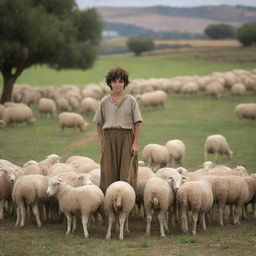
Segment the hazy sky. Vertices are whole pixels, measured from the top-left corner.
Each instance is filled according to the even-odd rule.
[[[144,6],[164,5],[167,6],[188,7],[192,6],[209,5],[239,5],[252,6],[256,7],[256,0],[146,0],[142,1],[136,0],[131,0],[127,1],[121,0],[76,0],[79,7],[82,8],[100,6],[137,6],[135,7]]]

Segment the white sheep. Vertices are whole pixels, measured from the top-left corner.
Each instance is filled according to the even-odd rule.
[[[177,165],[181,166],[182,164],[183,159],[185,155],[185,144],[180,140],[176,139],[174,140],[169,140],[166,144],[167,150],[168,148],[169,156],[169,166],[177,166]]]
[[[54,116],[56,113],[56,109],[57,109],[55,101],[51,99],[45,98],[41,98],[38,103],[38,106],[39,114],[40,112],[43,117],[44,113],[47,118],[48,114],[51,116]]]
[[[182,87],[181,92],[186,95],[188,95],[197,94],[199,90],[199,87],[197,83],[195,82],[189,81],[191,82],[185,83]]]
[[[40,203],[45,203],[50,199],[46,192],[47,191],[48,183],[49,178],[45,176],[41,175],[27,175],[19,178],[14,185],[12,193],[12,198],[16,208],[17,217],[16,222],[16,226],[21,226],[22,228],[25,224],[26,214],[26,207],[30,205],[35,216],[38,227],[41,227],[42,223],[41,222],[39,209]]]
[[[55,163],[57,164],[53,164],[49,169],[47,173],[47,176],[51,178],[52,177],[56,176],[57,174],[69,172],[75,172],[76,169],[71,165],[70,164],[62,163]]]
[[[237,83],[233,85],[232,84],[231,93],[233,96],[241,96],[245,94],[246,90],[246,88],[244,84],[240,83]]]
[[[211,210],[213,203],[213,194],[211,186],[207,181],[203,181],[189,181],[183,184],[178,190],[176,196],[177,205],[180,211],[181,215],[181,228],[183,232],[188,232],[188,224],[187,215],[189,210],[193,211],[192,212],[192,218],[193,222],[192,229],[192,234],[196,236],[196,230],[198,219],[199,217],[201,220],[204,231],[206,229],[205,218],[205,214]]]
[[[216,134],[218,135],[214,135],[208,136],[205,142],[204,149],[204,156],[205,160],[207,159],[207,155],[208,153],[212,153],[215,154],[215,161],[217,158],[217,154],[219,154],[223,155],[223,154],[227,155],[229,159],[231,159],[233,154],[233,153],[230,149],[228,144],[224,136],[222,135]]]
[[[17,123],[26,122],[31,125],[35,123],[36,119],[33,117],[33,113],[30,107],[27,106],[23,104],[19,104],[18,106],[13,106],[4,108],[4,110],[1,122],[3,126],[4,127],[5,127],[10,123]]]
[[[145,209],[147,225],[146,230],[146,235],[150,235],[150,229],[151,225],[152,217],[155,211],[159,212],[158,213],[158,218],[160,226],[160,231],[161,237],[165,237],[165,235],[164,228],[167,232],[168,231],[168,227],[167,218],[168,211],[172,206],[174,203],[174,199],[175,197],[170,186],[167,181],[164,180],[158,177],[151,177],[147,182],[145,186],[144,193],[144,209]]]
[[[119,216],[119,223],[120,227],[119,240],[123,240],[124,235],[123,234],[125,221],[126,223],[126,231],[129,232],[128,227],[128,216],[130,212],[134,206],[135,202],[135,192],[131,185],[126,182],[122,181],[118,181],[113,183],[107,188],[104,203],[104,207],[108,220],[108,228],[106,236],[106,240],[111,238],[111,232],[112,226],[115,221],[115,215],[118,214]]]
[[[221,83],[217,82],[212,82],[208,84],[205,89],[206,94],[214,98],[219,99],[221,96],[222,90],[223,92],[223,87]]]
[[[240,104],[235,107],[235,113],[239,120],[240,119],[251,119],[256,120],[256,103],[242,103],[244,104]]]
[[[155,91],[142,94],[135,98],[137,99],[139,104],[143,106],[148,107],[163,106],[164,108],[167,99],[167,95],[164,91],[158,90]]]
[[[104,195],[100,188],[94,185],[87,185],[80,187],[74,188],[59,179],[52,178],[49,182],[47,193],[51,196],[55,195],[59,203],[60,210],[63,212],[66,217],[67,221],[67,230],[66,234],[69,234],[71,232],[72,218],[73,216],[73,222],[72,233],[76,228],[76,220],[75,213],[81,213],[83,227],[84,233],[86,239],[89,235],[87,228],[88,221],[91,214],[95,213],[97,210],[101,210],[102,215],[103,213],[103,209]]]
[[[47,175],[49,168],[53,165],[59,162],[60,158],[60,156],[56,154],[51,154],[47,156],[46,159],[43,160],[38,163],[38,165],[41,169],[43,173],[43,175]]]
[[[98,101],[95,99],[91,97],[87,97],[83,99],[81,103],[81,112],[84,113],[88,114],[89,113],[95,114],[99,106],[99,101]]]
[[[158,144],[148,144],[143,148],[142,155],[143,159],[146,165],[151,168],[155,171],[163,167],[167,166],[169,159],[169,153],[166,147]]]
[[[4,209],[5,203],[7,200],[10,204],[11,200],[11,195],[13,187],[13,185],[15,180],[15,176],[16,172],[14,168],[10,167],[4,167],[0,168],[0,220],[4,218]]]
[[[76,113],[70,112],[61,112],[63,113],[59,114],[59,125],[62,130],[64,130],[65,127],[72,128],[78,128],[82,133],[88,125],[88,124],[81,115]]]

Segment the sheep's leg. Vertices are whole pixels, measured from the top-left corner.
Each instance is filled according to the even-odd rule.
[[[192,227],[192,234],[195,235],[196,235],[196,230],[198,218],[198,213],[197,212],[193,212],[192,217],[193,222]]]
[[[2,199],[0,202],[0,220],[4,218],[4,211],[5,199]]]
[[[21,221],[21,210],[19,206],[16,206],[16,221],[15,226],[19,226]]]
[[[218,152],[215,152],[214,155],[214,160],[217,161]]]
[[[241,211],[241,207],[240,205],[236,205],[234,208],[234,215],[233,224],[236,225],[240,225],[240,219]]]
[[[181,211],[181,230],[186,233],[187,231],[188,233],[188,223],[187,216],[187,212],[185,208],[182,208]]]
[[[26,207],[24,202],[23,199],[20,203],[21,213],[21,221],[20,226],[23,227],[24,227],[26,216]]]
[[[106,236],[106,239],[110,239],[111,237],[111,232],[112,226],[115,221],[115,216],[113,212],[111,212],[113,211],[109,212],[108,221],[108,228]]]
[[[146,235],[149,236],[150,236],[151,223],[152,219],[153,211],[151,208],[151,211],[150,209],[148,213],[147,211],[147,220]]]
[[[127,234],[129,233],[129,229],[128,220],[128,216],[127,216],[125,224],[125,230]]]
[[[67,220],[67,228],[66,235],[70,233],[71,231],[71,229],[72,217],[70,213],[66,213],[65,215]]]
[[[204,230],[206,230],[205,216],[205,213],[204,212],[200,214],[200,219],[203,231]]]
[[[242,215],[244,219],[247,219],[248,217],[248,204],[244,204],[242,207]]]
[[[166,217],[164,212],[162,211],[160,211],[158,215],[158,218],[160,226],[160,231],[161,237],[165,237],[164,226],[164,221]]]
[[[39,227],[43,226],[42,225],[40,218],[39,210],[38,205],[36,202],[33,206],[32,204],[32,210],[34,215],[36,219],[37,225]]]
[[[85,238],[89,237],[88,230],[87,231],[88,218],[87,214],[82,214],[82,221],[84,233]]]
[[[207,150],[205,150],[204,153],[204,161],[207,161]]]
[[[73,218],[72,225],[73,223],[72,228],[72,233],[75,232],[77,225],[77,220],[76,215],[73,215]]]
[[[121,240],[123,240],[123,233],[124,225],[127,215],[125,213],[121,213],[119,216],[120,229],[119,238]]]

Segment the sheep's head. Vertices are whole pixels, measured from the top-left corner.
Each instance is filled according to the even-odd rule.
[[[82,180],[84,186],[85,185],[92,185],[93,183],[92,184],[90,177],[91,179],[90,175],[86,174],[80,174],[78,178],[81,180]]]
[[[215,164],[213,162],[209,161],[205,161],[203,164],[203,168],[205,169],[209,169],[207,170],[214,168],[215,166]]]
[[[181,175],[185,175],[185,177],[188,173],[188,170],[182,167],[178,167],[177,170]]]
[[[63,180],[59,178],[58,179],[52,178],[54,179],[49,180],[48,184],[47,193],[50,196],[54,196],[52,195],[56,194],[59,189],[60,186],[63,182]]]
[[[56,154],[52,154],[48,156],[47,155],[47,159],[49,159],[52,165],[53,164],[58,163],[60,159],[60,156]]]
[[[10,182],[14,182],[16,177],[15,174],[16,174],[16,170],[14,168],[10,167],[5,167],[7,168],[0,168],[0,173],[3,173],[6,179]]]
[[[228,155],[229,159],[232,159],[233,155],[233,152],[231,151],[229,151]]]
[[[186,182],[187,178],[186,176],[183,176],[179,174],[175,175],[174,175],[168,178],[167,180],[170,185],[171,186],[173,191],[176,193],[178,189],[179,189],[182,184]]]

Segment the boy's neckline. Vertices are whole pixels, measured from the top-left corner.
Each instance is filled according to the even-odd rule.
[[[117,101],[114,99],[114,95],[110,94],[110,98],[113,102],[113,103],[117,104],[121,103],[124,99],[125,97],[126,99],[127,94],[123,94],[120,98],[121,99]]]

